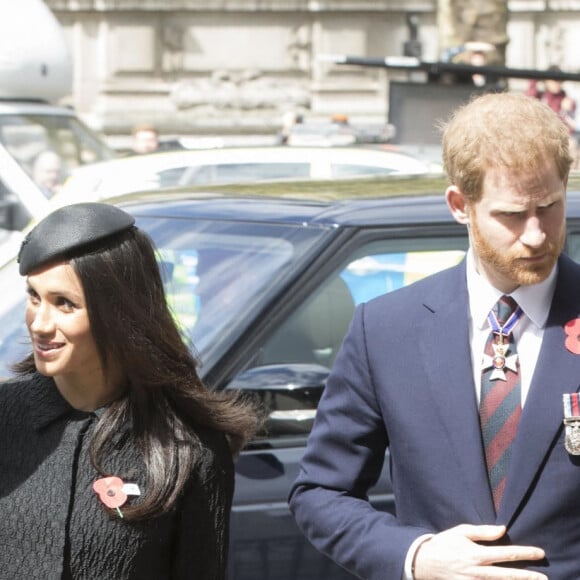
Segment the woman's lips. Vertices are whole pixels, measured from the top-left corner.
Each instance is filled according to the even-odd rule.
[[[35,341],[34,344],[34,348],[35,352],[41,356],[47,356],[54,353],[63,347],[65,343],[49,342],[51,343]]]

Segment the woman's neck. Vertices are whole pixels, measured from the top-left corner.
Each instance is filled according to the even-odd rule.
[[[55,376],[54,380],[60,393],[67,402],[74,408],[81,411],[90,412],[95,410],[108,404],[119,397],[122,392],[121,381],[107,381],[101,372],[91,376],[80,376],[63,375]]]

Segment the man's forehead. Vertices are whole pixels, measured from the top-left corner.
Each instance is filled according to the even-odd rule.
[[[501,192],[491,195],[482,195],[479,201],[487,205],[497,208],[509,210],[515,210],[533,207],[541,207],[548,206],[565,198],[565,189],[559,190],[530,190],[523,191],[513,191],[505,193]]]
[[[562,180],[555,166],[546,165],[545,167],[524,171],[516,171],[505,168],[491,168],[486,171],[482,186],[482,197],[492,197],[509,201],[518,199],[521,203],[539,202],[551,197],[556,199],[566,195],[566,180]]]

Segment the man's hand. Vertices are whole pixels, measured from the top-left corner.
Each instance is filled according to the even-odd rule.
[[[545,554],[542,549],[535,547],[508,545],[504,546],[484,546],[477,543],[495,541],[501,538],[506,532],[505,526],[485,525],[480,526],[463,524],[437,534],[421,544],[415,555],[414,566],[414,580],[463,580],[486,579],[521,580],[548,580],[546,575],[536,572],[493,566],[501,563],[544,559]]]

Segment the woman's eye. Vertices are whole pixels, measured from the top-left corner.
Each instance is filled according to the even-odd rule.
[[[37,293],[31,288],[27,288],[27,293],[30,301],[33,302],[33,303],[38,301],[39,299],[39,297]]]
[[[71,310],[75,308],[75,304],[73,303],[69,300],[63,297],[59,297],[56,302],[59,307],[63,307],[67,310]]]

